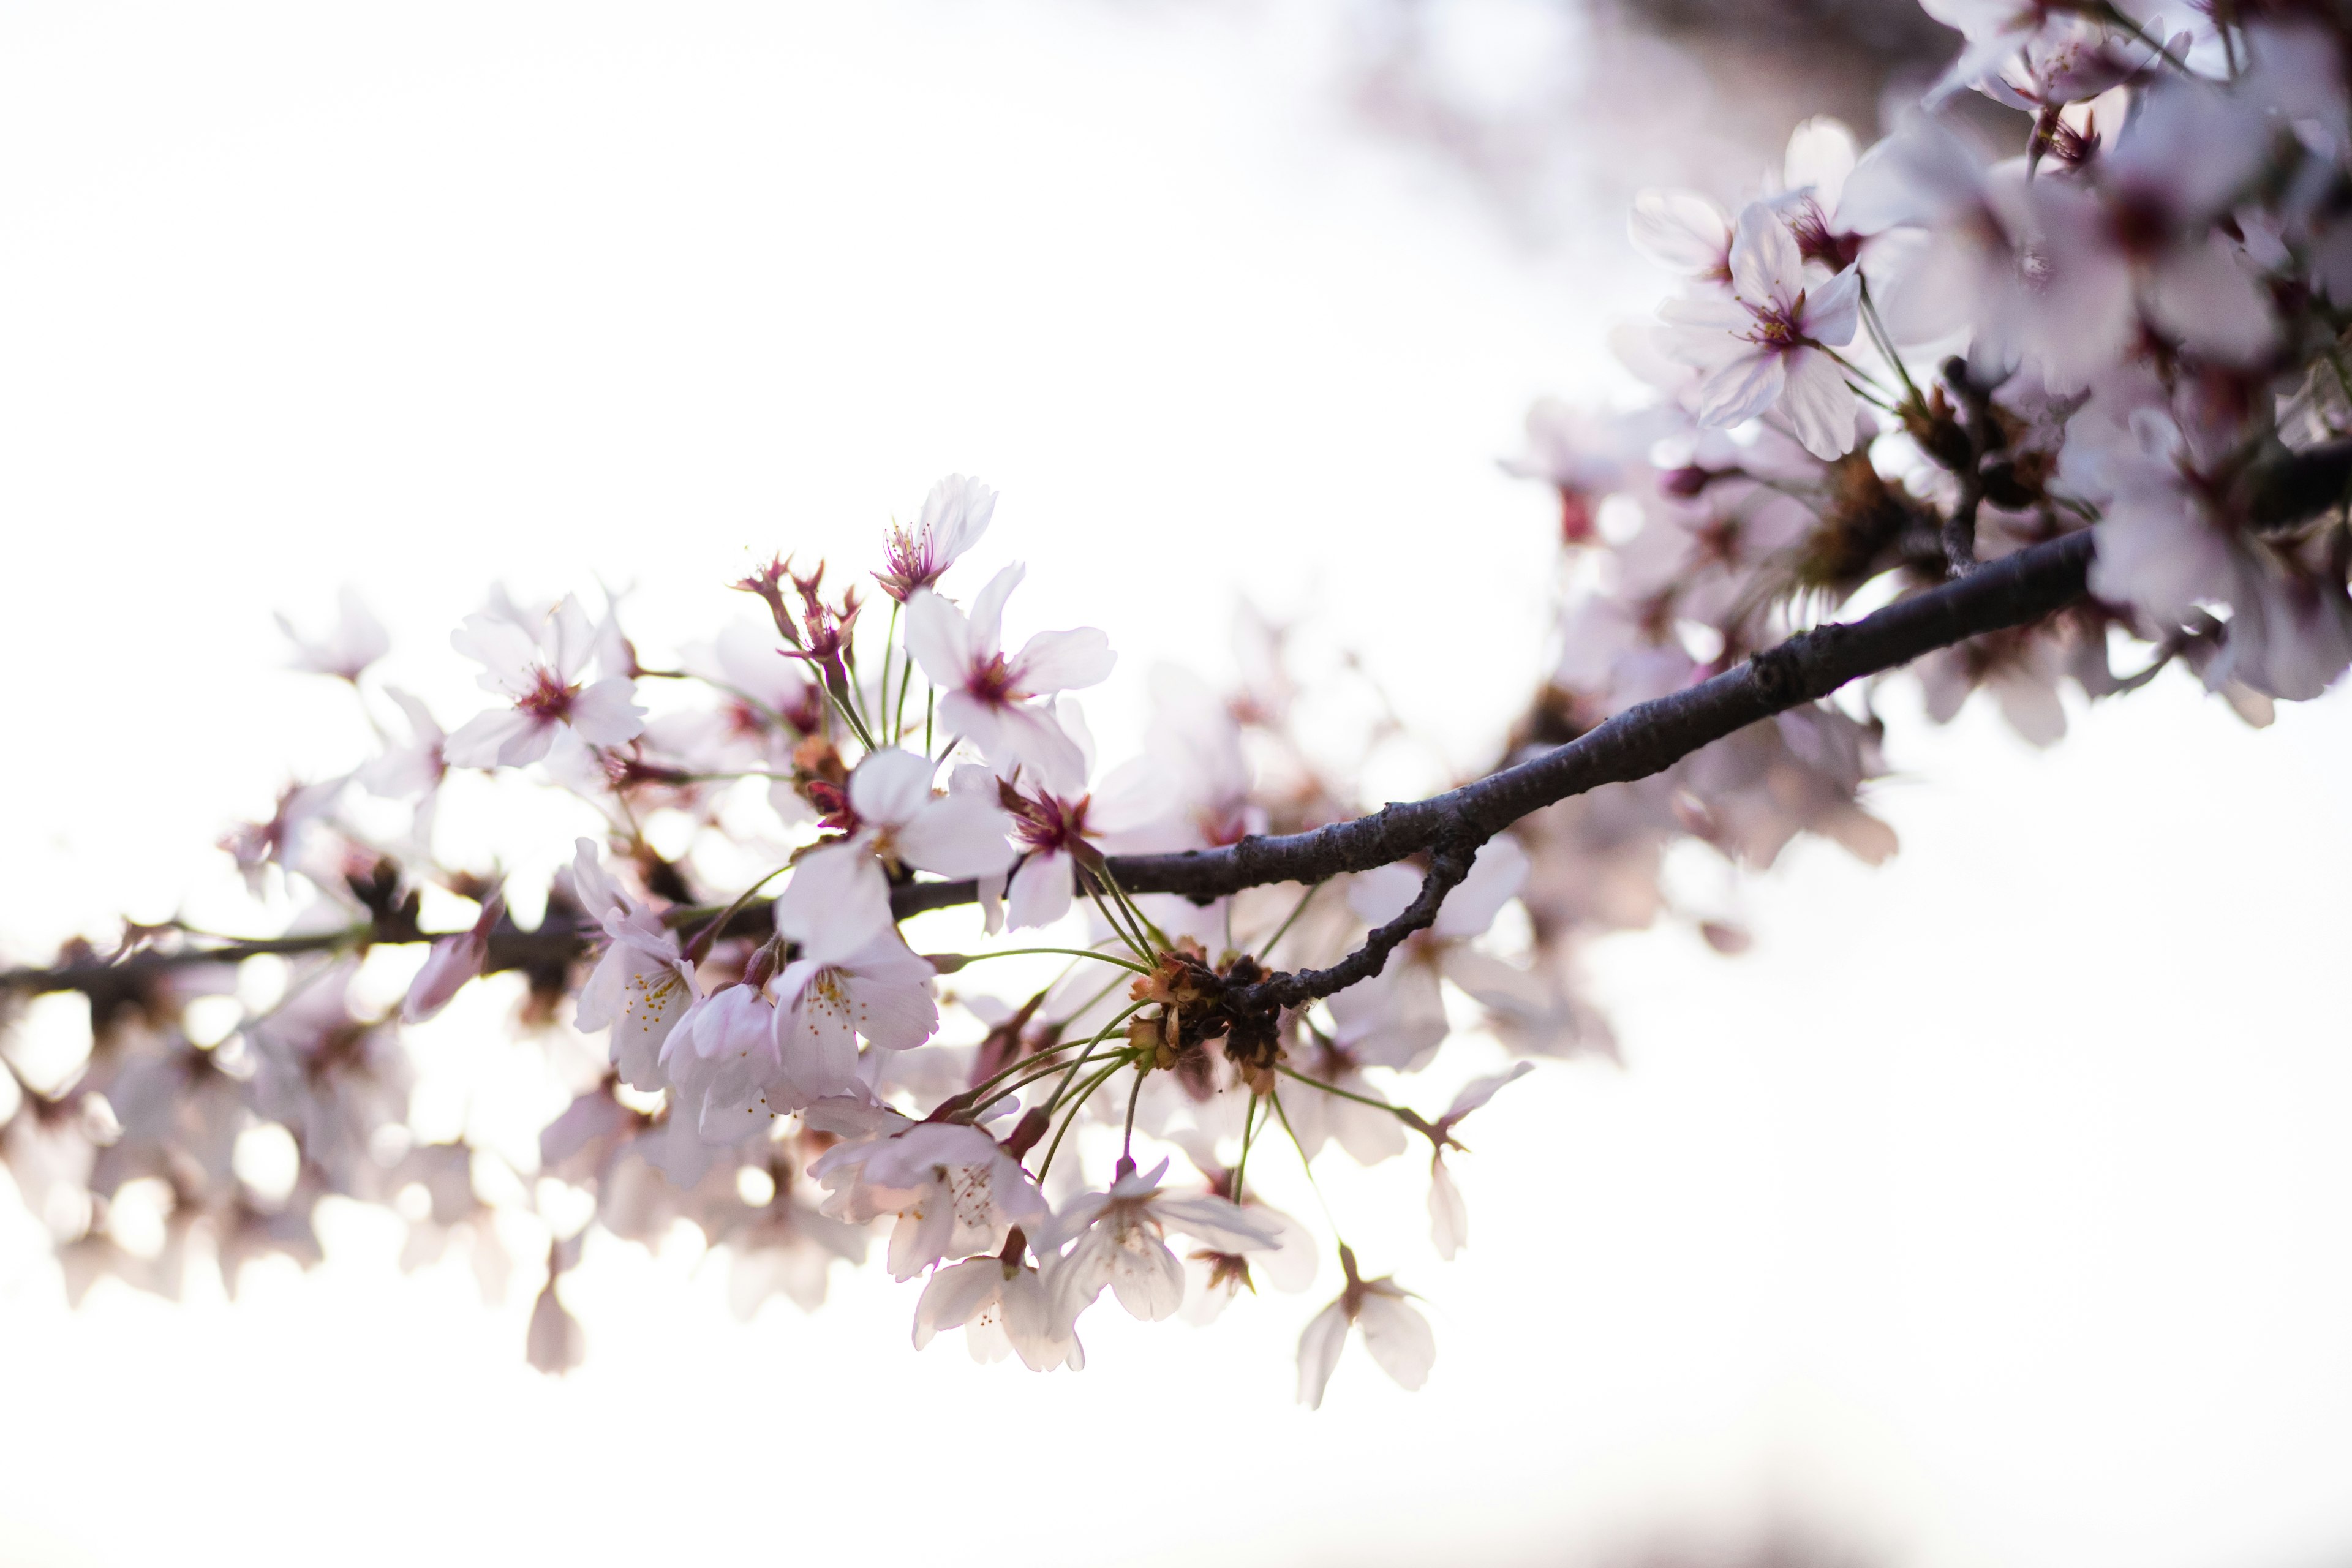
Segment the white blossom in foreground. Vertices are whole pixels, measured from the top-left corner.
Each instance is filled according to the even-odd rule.
[[[865,756],[849,776],[845,810],[827,824],[846,830],[846,836],[803,857],[777,904],[777,925],[805,945],[838,946],[859,932],[877,932],[889,926],[888,878],[910,868],[955,878],[989,876],[1007,871],[1015,854],[1006,837],[1013,822],[994,802],[970,793],[931,791],[934,765],[923,755],[887,747]]]
[[[994,1363],[1013,1352],[1033,1371],[1083,1370],[1085,1353],[1072,1325],[1055,1312],[1048,1287],[1037,1268],[993,1257],[976,1257],[935,1270],[918,1302],[914,1331],[915,1348],[922,1349],[940,1332],[961,1326],[969,1352],[977,1363]]]
[[[1418,1390],[1425,1383],[1435,1356],[1434,1336],[1425,1318],[1409,1303],[1410,1294],[1387,1276],[1369,1280],[1360,1279],[1353,1252],[1342,1243],[1339,1250],[1347,1282],[1344,1291],[1307,1325],[1299,1342],[1297,1403],[1318,1409],[1352,1327],[1361,1330],[1366,1350],[1383,1372],[1407,1391]]]
[[[793,961],[777,977],[773,1026],[778,1079],[772,1087],[773,1110],[797,1109],[823,1098],[865,1093],[856,1038],[861,1036],[879,1049],[901,1052],[922,1045],[939,1026],[931,964],[910,951],[894,928],[887,927],[857,948],[837,956],[810,956]]]

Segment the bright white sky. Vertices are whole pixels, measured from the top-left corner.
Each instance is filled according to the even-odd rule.
[[[1810,847],[1746,895],[1758,949],[1727,963],[1670,933],[1612,943],[1596,964],[1629,1067],[1548,1068],[1480,1114],[1468,1253],[1437,1265],[1410,1167],[1330,1182],[1352,1239],[1431,1297],[1441,1356],[1428,1390],[1401,1394],[1352,1350],[1319,1416],[1291,1407],[1290,1347],[1313,1302],[1269,1296],[1205,1333],[1095,1314],[1085,1374],[1043,1378],[905,1346],[914,1292],[845,1271],[815,1318],[779,1302],[741,1328],[689,1256],[605,1247],[566,1289],[591,1337],[589,1365],[559,1384],[520,1362],[525,1289],[491,1312],[459,1266],[400,1277],[392,1221],[346,1215],[320,1271],[259,1270],[245,1302],[165,1306],[110,1289],[68,1313],[14,1204],[0,1205],[0,1318],[11,1347],[0,1442],[0,1559],[12,1563],[602,1562],[948,1551],[965,1563],[1536,1563],[1785,1518],[1916,1564],[2161,1568],[2312,1563],[2351,1548],[2352,1062],[2339,1010],[2352,718],[2332,699],[2260,733],[2164,681],[2042,758],[1974,712],[1947,733],[1903,718],[1883,804],[1906,849],[1879,873]],[[360,732],[327,684],[280,674],[272,608],[315,619],[356,582],[402,638],[394,672],[462,718],[466,682],[445,634],[497,576],[529,593],[637,583],[635,628],[650,648],[709,630],[748,551],[856,552],[946,470],[979,472],[1004,492],[984,562],[1029,561],[1017,626],[1104,625],[1127,662],[1094,716],[1118,754],[1119,700],[1159,657],[1215,668],[1237,587],[1367,650],[1411,714],[1472,763],[1540,658],[1549,503],[1494,471],[1531,395],[1605,386],[1596,345],[1636,284],[1516,250],[1425,170],[1347,129],[1323,79],[1325,10],[885,3],[847,5],[18,5],[0,15],[0,505],[11,544],[0,643],[16,739],[0,778],[0,948],[20,958],[119,914],[226,908],[213,838],[299,770],[347,766]]]

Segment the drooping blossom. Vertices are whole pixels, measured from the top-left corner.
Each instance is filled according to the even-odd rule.
[[[1083,1370],[1085,1352],[1073,1326],[1054,1310],[1050,1290],[1038,1268],[996,1257],[977,1257],[937,1269],[927,1283],[917,1305],[913,1344],[920,1351],[940,1331],[961,1326],[969,1352],[975,1361],[989,1364],[1014,1352],[1033,1371]]]
[[[1388,1277],[1361,1279],[1353,1252],[1342,1243],[1339,1250],[1347,1282],[1344,1291],[1307,1325],[1299,1342],[1297,1402],[1318,1409],[1351,1327],[1360,1329],[1366,1350],[1382,1370],[1403,1389],[1412,1391],[1423,1386],[1434,1358],[1434,1337],[1425,1318],[1409,1303],[1410,1294]]]
[[[857,1037],[886,1051],[904,1051],[921,1046],[939,1026],[932,964],[911,952],[895,928],[887,927],[848,952],[795,959],[775,980],[774,1048],[781,1079],[771,1090],[779,1109],[796,1109],[818,1099],[866,1092],[858,1073]]]
[[[945,1258],[965,1258],[999,1248],[1012,1226],[1035,1227],[1050,1215],[1050,1207],[1019,1164],[985,1131],[965,1123],[927,1122],[837,1145],[815,1161],[809,1171],[828,1191],[823,1213],[859,1225],[887,1215],[897,1216],[887,1251],[887,1266],[896,1279],[906,1280]]]
[[[569,733],[589,746],[617,746],[642,733],[644,711],[633,702],[634,682],[618,674],[584,683],[583,678],[595,648],[596,629],[574,597],[567,595],[534,635],[501,616],[483,612],[467,617],[452,638],[453,647],[486,667],[477,684],[508,700],[509,706],[479,714],[448,737],[443,751],[451,765],[465,767],[523,766],[546,757],[560,733]]]
[[[1205,1193],[1169,1193],[1161,1184],[1170,1163],[1165,1160],[1146,1173],[1129,1167],[1106,1191],[1085,1194],[1061,1207],[1035,1238],[1059,1321],[1073,1321],[1108,1286],[1122,1306],[1135,1318],[1149,1321],[1171,1317],[1183,1304],[1184,1268],[1164,1239],[1170,1231],[1191,1237],[1215,1250],[1237,1255],[1278,1249],[1284,1237],[1274,1223],[1226,1199]]]
[[[1452,1141],[1453,1129],[1464,1119],[1490,1101],[1499,1089],[1533,1070],[1533,1064],[1522,1062],[1505,1073],[1483,1076],[1464,1086],[1446,1110],[1433,1124],[1430,1196],[1428,1201],[1433,1247],[1441,1258],[1451,1261],[1466,1243],[1468,1236],[1468,1210],[1444,1156]]]
[[[668,1035],[698,996],[692,963],[683,957],[677,937],[663,923],[658,910],[629,895],[604,873],[592,841],[578,839],[572,874],[573,895],[587,916],[604,930],[608,943],[578,995],[574,1023],[585,1034],[611,1028],[610,1058],[625,1083],[643,1091],[659,1090],[666,1082],[659,1067],[659,1052]]]
[[[765,1092],[781,1076],[775,1005],[766,994],[763,982],[729,984],[694,1002],[665,1039],[657,1058],[660,1070],[677,1098],[677,1113],[688,1118],[705,1143],[733,1143],[765,1129],[772,1115]]]

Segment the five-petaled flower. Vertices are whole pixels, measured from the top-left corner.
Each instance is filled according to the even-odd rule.
[[[1013,655],[1002,650],[1002,620],[1004,603],[1025,572],[1017,563],[1000,572],[978,595],[969,616],[931,589],[919,590],[908,601],[907,646],[927,678],[940,692],[940,719],[949,732],[967,739],[1001,772],[1024,766],[1051,787],[1075,794],[1084,788],[1087,761],[1083,751],[1041,699],[1099,684],[1108,677],[1116,660],[1103,631],[1091,627],[1035,634]]]
[[[1801,443],[1815,457],[1833,458],[1852,449],[1856,438],[1856,403],[1843,367],[1831,351],[1851,343],[1858,329],[1859,273],[1851,268],[1816,287],[1810,282],[1797,240],[1769,205],[1759,202],[1743,208],[1736,226],[1729,259],[1732,298],[1696,296],[1668,300],[1660,312],[1669,326],[1666,351],[1706,373],[1697,390],[1696,416],[1703,426],[1730,426],[1778,409]]]
[[[504,616],[485,613],[469,616],[452,637],[453,647],[487,667],[477,684],[509,700],[509,707],[482,712],[446,738],[443,750],[449,764],[463,767],[522,766],[546,757],[560,733],[570,734],[590,746],[617,746],[642,733],[645,710],[633,703],[634,685],[625,676],[611,675],[584,685],[581,679],[594,650],[597,633],[575,598],[568,595],[541,626],[537,637]]]

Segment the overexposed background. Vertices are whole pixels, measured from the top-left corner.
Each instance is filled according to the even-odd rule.
[[[589,1363],[559,1383],[521,1363],[530,1279],[488,1310],[461,1263],[403,1277],[390,1217],[334,1214],[323,1268],[258,1268],[241,1303],[162,1304],[108,1285],[74,1313],[18,1205],[0,1200],[0,1563],[548,1562],[944,1552],[975,1563],[1572,1563],[1789,1531],[1882,1563],[2158,1568],[2325,1563],[2352,1550],[2352,1057],[2341,1012],[2352,718],[2331,698],[2257,733],[2170,679],[2035,755],[1981,713],[1933,731],[1895,701],[1897,776],[1876,797],[1906,848],[1877,873],[1811,844],[1744,895],[1758,947],[1734,963],[1670,931],[1611,942],[1593,964],[1628,1065],[1549,1068],[1479,1114],[1464,1259],[1433,1260],[1413,1163],[1328,1183],[1353,1239],[1431,1297],[1441,1353],[1429,1388],[1402,1394],[1351,1350],[1319,1415],[1292,1407],[1289,1352],[1312,1300],[1245,1300],[1211,1332],[1094,1315],[1084,1375],[1042,1378],[905,1344],[915,1290],[844,1269],[814,1318],[777,1302],[743,1328],[687,1249],[594,1248],[565,1295],[588,1327]],[[217,835],[294,777],[349,766],[365,736],[331,683],[282,673],[273,608],[314,623],[354,583],[396,632],[392,674],[463,718],[468,681],[445,637],[495,577],[530,594],[631,584],[632,631],[661,649],[740,612],[722,583],[778,547],[856,562],[941,472],[978,472],[1004,492],[982,562],[1029,561],[1015,629],[1090,621],[1111,631],[1122,671],[1090,710],[1116,758],[1154,659],[1216,668],[1240,591],[1364,655],[1457,766],[1476,766],[1542,665],[1551,501],[1496,471],[1531,395],[1614,390],[1601,336],[1654,288],[1615,245],[1615,209],[1532,241],[1413,149],[1367,137],[1331,89],[1341,5],[877,4],[848,5],[18,5],[0,13],[0,631],[8,722],[0,797],[0,953],[24,961],[117,918],[226,906]],[[1462,78],[1522,92],[1530,51],[1577,47],[1546,6],[1459,0]],[[515,1066],[495,993],[470,1001],[484,1058]]]

